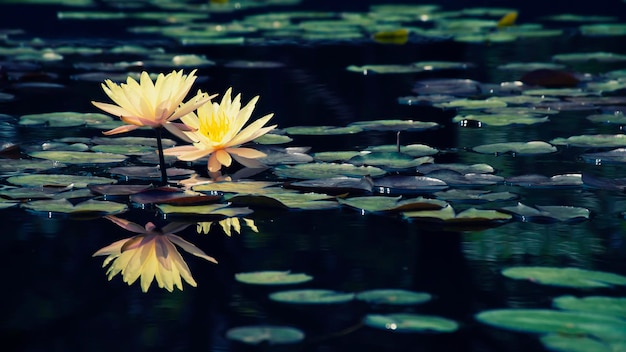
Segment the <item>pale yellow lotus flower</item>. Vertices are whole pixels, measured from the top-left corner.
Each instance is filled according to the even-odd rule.
[[[230,237],[233,231],[237,233],[241,233],[241,223],[238,217],[230,217],[225,219],[217,221],[218,225],[221,226],[225,234]],[[208,234],[212,225],[216,222],[198,222],[196,229],[199,234]],[[242,218],[246,226],[247,226],[253,231],[258,233],[259,231],[254,222],[254,220],[246,218]]]
[[[221,170],[222,165],[227,167],[231,165],[233,159],[246,167],[257,168],[263,166],[257,159],[265,156],[266,154],[254,149],[240,146],[267,133],[276,127],[276,125],[263,127],[271,119],[273,113],[264,116],[244,127],[250,118],[259,96],[254,97],[245,107],[241,108],[241,95],[239,94],[231,100],[232,88],[228,88],[220,103],[207,103],[197,108],[197,115],[193,112],[181,118],[182,122],[188,126],[188,130],[183,132],[188,138],[193,141],[193,145],[179,146],[163,150],[166,155],[174,155],[184,161],[192,161],[209,156],[207,167],[210,174],[216,173]]]
[[[164,127],[177,136],[182,136],[180,129],[186,127],[182,124],[170,123],[195,110],[200,106],[210,101],[211,97],[199,90],[197,95],[188,101],[183,103],[197,77],[194,70],[186,76],[181,69],[165,75],[161,72],[154,83],[146,71],[141,73],[139,82],[129,76],[126,83],[118,84],[108,79],[101,85],[105,93],[113,100],[114,104],[92,101],[93,105],[110,114],[118,117],[127,124],[104,132],[106,136],[131,131],[144,126],[155,128]]]
[[[124,282],[130,285],[140,278],[141,290],[146,293],[155,277],[159,287],[172,292],[175,286],[182,291],[183,289],[181,277],[191,286],[196,287],[197,283],[192,276],[188,266],[177,249],[175,244],[189,253],[214,263],[218,262],[190,242],[183,239],[174,233],[185,229],[191,223],[169,223],[159,230],[153,223],[149,222],[144,226],[113,216],[105,217],[125,229],[139,235],[117,241],[95,252],[93,256],[107,255],[103,263],[103,267],[111,264],[107,271],[109,281],[120,272]]]

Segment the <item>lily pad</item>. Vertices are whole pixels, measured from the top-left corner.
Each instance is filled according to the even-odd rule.
[[[550,177],[537,174],[527,174],[529,175],[512,176],[505,179],[505,183],[507,184],[531,188],[565,188],[578,187],[583,185],[582,174],[569,174],[555,175]]]
[[[478,223],[501,222],[509,221],[512,217],[511,215],[495,210],[469,208],[462,211],[457,214],[452,206],[448,205],[438,210],[424,210],[404,212],[402,217],[412,220],[433,221],[437,221],[453,223]]]
[[[314,210],[331,209],[339,207],[339,205],[332,196],[326,194],[312,193],[277,192],[275,193],[268,193],[261,195],[233,195],[225,198],[234,204],[241,205],[267,207],[286,208],[308,210]]]
[[[401,289],[374,289],[372,290],[362,291],[357,293],[355,298],[360,301],[376,305],[416,305],[432,300],[432,295],[424,292],[418,292]]]
[[[47,113],[23,115],[19,117],[19,125],[28,127],[33,126],[62,127],[74,127],[96,125],[106,123],[110,123],[113,119],[109,116],[104,114],[96,113],[63,112],[54,112],[52,113]]]
[[[446,202],[437,200],[420,197],[414,198],[404,199],[400,196],[395,197],[383,196],[365,196],[363,197],[337,198],[337,200],[340,204],[361,210],[363,212],[403,211],[416,210],[416,209],[425,210],[433,210],[440,209],[448,204]]]
[[[304,289],[302,290],[292,290],[272,292],[269,296],[270,300],[278,302],[293,304],[319,305],[330,304],[341,304],[353,301],[355,297],[355,293],[348,293],[325,289]]]
[[[545,154],[557,152],[557,148],[549,143],[541,141],[531,141],[529,142],[510,142],[487,144],[482,145],[471,148],[474,152],[485,154],[501,154],[510,153],[516,155],[522,155]]]
[[[344,194],[355,194],[368,193],[372,191],[372,180],[368,177],[364,177],[358,178],[354,177],[341,176],[335,177],[289,182],[284,185],[284,188],[289,189],[293,189],[308,192],[313,192],[337,195]]]
[[[522,332],[539,333],[557,333],[563,335],[579,336],[590,335],[605,340],[626,340],[626,320],[612,316],[585,312],[563,311],[544,309],[495,309],[481,312],[475,316],[478,321],[485,324],[504,329]]]
[[[63,214],[84,217],[98,217],[102,216],[122,213],[128,210],[128,205],[109,201],[88,200],[74,205],[66,199],[56,199],[52,200],[36,200],[21,204],[21,207],[36,213],[42,213],[48,216],[52,214]]]
[[[455,332],[459,327],[457,322],[450,319],[437,316],[406,313],[398,313],[396,314],[381,315],[379,314],[367,314],[364,320],[365,325],[373,328],[400,333],[448,333]]]
[[[436,154],[440,151],[438,149],[422,144],[411,144],[409,145],[400,145],[400,153],[415,157],[427,156]],[[398,145],[378,145],[376,146],[370,146],[365,149],[365,151],[376,152],[398,152]]]
[[[60,162],[70,164],[89,164],[112,163],[119,163],[125,161],[128,157],[125,155],[109,153],[95,152],[65,151],[38,151],[29,153],[30,156],[37,158]]]
[[[427,122],[408,120],[390,119],[388,120],[381,120],[359,121],[351,123],[347,126],[362,128],[360,129],[371,131],[419,131],[431,129],[440,126],[437,122]]]
[[[236,281],[247,284],[260,285],[286,285],[299,284],[311,281],[314,277],[303,273],[293,273],[289,271],[259,271],[255,272],[248,272],[236,273],[235,276]]]
[[[18,175],[7,178],[7,182],[15,185],[24,186],[38,186],[61,187],[71,186],[75,188],[85,188],[92,184],[114,184],[118,182],[116,180],[102,177],[56,174],[31,174],[29,175]]]
[[[248,215],[254,212],[250,209],[245,207],[229,207],[229,204],[213,204],[191,205],[156,204],[156,206],[162,214],[167,215],[167,217],[176,216],[182,217],[187,216],[193,217],[195,216],[223,218]]]
[[[549,121],[548,117],[537,117],[536,115],[528,114],[513,114],[509,115],[505,114],[472,114],[470,115],[458,115],[453,118],[453,122],[460,123],[463,127],[463,122],[469,120],[480,122],[482,124],[490,126],[526,125],[548,122]]]
[[[544,223],[549,222],[574,222],[589,219],[590,211],[586,208],[570,206],[536,206],[535,208],[519,203],[515,206],[504,207],[497,209],[506,213],[512,214],[519,220],[525,222],[540,222]]]
[[[292,127],[283,128],[281,131],[290,135],[339,135],[359,133],[363,130],[357,127],[351,126],[346,127],[330,126],[296,126]]]
[[[417,172],[422,173],[420,174],[428,175],[429,173],[441,170],[449,170],[457,172],[461,174],[476,173],[492,173],[496,171],[491,165],[482,163],[476,164],[450,163],[432,163],[430,164],[425,164],[421,165],[416,168]]]
[[[279,182],[265,181],[241,180],[243,181],[210,182],[192,186],[192,190],[200,192],[223,193],[254,194],[263,194],[276,192],[276,186],[283,184]]]
[[[626,319],[626,297],[591,296],[581,297],[577,297],[569,295],[553,298],[553,306],[560,309],[567,310],[586,312],[602,314],[614,316]]]
[[[435,160],[428,156],[415,158],[407,154],[395,152],[373,152],[369,153],[365,153],[357,155],[349,159],[347,162],[359,166],[367,165],[376,166],[390,171],[395,170],[411,169],[425,163],[431,163]]]
[[[270,345],[294,344],[300,342],[305,338],[305,334],[299,329],[291,327],[285,326],[255,325],[245,326],[232,328],[226,331],[226,338],[235,341],[249,345],[259,345],[263,343]]]
[[[555,138],[549,142],[556,145],[564,145],[578,147],[592,147],[596,148],[603,147],[622,147],[626,146],[626,134],[596,134],[594,135],[578,135],[565,138],[561,137]]]
[[[616,342],[613,343],[599,340],[590,337],[574,335],[566,335],[558,333],[553,333],[540,337],[540,340],[545,347],[551,351],[564,352],[596,352],[617,351],[624,350],[624,343]]]
[[[449,187],[444,181],[433,177],[423,176],[413,176],[393,175],[379,178],[374,181],[373,190],[374,191],[385,194],[420,193],[422,192],[427,193],[443,190]]]
[[[299,179],[316,179],[343,176],[359,177],[364,176],[370,176],[372,177],[381,176],[387,173],[386,171],[380,168],[372,166],[357,166],[347,163],[327,163],[315,162],[317,163],[312,163],[293,165],[281,165],[274,168],[273,173],[280,177]]]
[[[433,194],[439,199],[446,201],[469,203],[483,203],[499,201],[505,201],[515,199],[519,197],[519,195],[509,192],[493,192],[485,190],[463,189],[452,189],[444,191],[436,192]]]
[[[522,266],[520,267],[513,267],[505,269],[501,272],[504,276],[512,279],[525,280],[536,283],[541,284],[565,287],[580,288],[597,288],[610,287],[615,285],[626,286],[626,277],[621,275],[600,271],[596,271],[570,267],[560,268],[561,267]]]

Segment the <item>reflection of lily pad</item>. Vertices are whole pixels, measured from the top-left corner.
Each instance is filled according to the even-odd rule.
[[[528,267],[513,267],[502,270],[502,274],[509,278],[521,280],[527,280],[531,282],[542,284],[557,286],[579,288],[593,288],[610,287],[614,285],[626,286],[626,277],[616,274],[599,271],[595,271],[569,267],[564,268],[554,267],[538,267],[530,266]]]
[[[332,304],[347,303],[353,300],[356,294],[350,293],[340,292],[332,290],[322,289],[305,289],[303,290],[291,290],[274,292],[269,295],[269,298],[274,301],[278,302],[294,304]]]
[[[258,345],[264,343],[270,345],[291,344],[300,342],[304,339],[305,335],[302,331],[296,328],[281,326],[258,325],[256,326],[245,326],[232,328],[226,331],[226,338],[235,341],[250,345]]]
[[[313,277],[309,275],[301,273],[292,273],[289,271],[259,271],[257,272],[247,272],[235,274],[235,279],[239,282],[247,284],[268,285],[277,285],[298,284],[311,281]]]
[[[607,340],[622,340],[626,339],[626,320],[612,316],[583,312],[563,311],[544,309],[496,309],[482,312],[476,315],[476,319],[481,322],[496,327],[515,331],[537,333],[554,333],[570,335],[590,335]]]
[[[414,305],[423,303],[428,301],[432,298],[431,294],[423,292],[418,292],[400,289],[374,289],[372,290],[362,291],[356,294],[356,299],[370,304],[399,305]]]
[[[399,313],[395,314],[382,315],[378,314],[368,314],[363,321],[365,325],[373,328],[400,333],[413,333],[417,332],[438,333],[448,333],[456,331],[459,327],[458,323],[453,320],[436,316],[405,313]]]

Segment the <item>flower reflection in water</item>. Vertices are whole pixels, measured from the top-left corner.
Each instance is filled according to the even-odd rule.
[[[217,223],[223,230],[226,235],[230,237],[232,235],[233,231],[237,233],[241,233],[241,223],[239,217],[230,217],[225,219],[214,222],[199,222],[196,229],[199,234],[208,234],[213,224]],[[257,227],[252,219],[242,218],[244,224],[250,228],[253,231],[257,233],[259,232]]]
[[[175,286],[182,291],[183,287],[181,277],[190,285],[196,288],[197,284],[192,276],[188,266],[177,249],[175,244],[187,252],[211,262],[218,263],[213,257],[209,256],[194,245],[174,233],[186,229],[192,223],[180,223],[172,222],[158,229],[151,221],[144,226],[113,216],[105,217],[121,227],[139,235],[117,241],[95,252],[93,256],[107,255],[103,263],[103,267],[111,264],[107,271],[109,281],[120,272],[124,282],[130,285],[140,278],[142,292],[147,292],[152,282],[155,278],[159,287],[172,292]]]

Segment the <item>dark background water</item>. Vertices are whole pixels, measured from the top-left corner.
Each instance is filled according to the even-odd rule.
[[[506,307],[549,307],[554,296],[581,291],[552,288],[508,280],[499,275],[502,268],[514,265],[573,266],[626,274],[623,221],[618,212],[625,210],[622,193],[584,189],[534,190],[515,187],[525,200],[588,207],[594,215],[591,221],[573,224],[512,223],[483,231],[449,231],[406,221],[396,216],[361,214],[350,209],[323,211],[290,211],[258,210],[252,216],[260,230],[258,234],[246,229],[230,238],[217,231],[199,236],[192,226],[180,234],[220,261],[217,266],[184,255],[199,286],[169,293],[154,286],[145,294],[136,285],[128,286],[117,277],[107,282],[101,259],[91,257],[96,250],[129,234],[106,220],[70,220],[27,214],[21,209],[3,209],[0,214],[5,230],[0,240],[4,266],[1,343],[3,350],[28,351],[231,351],[237,347],[224,337],[228,328],[250,324],[270,323],[298,326],[307,333],[307,343],[284,350],[323,351],[544,351],[535,336],[501,331],[478,324],[472,317],[484,309]],[[560,119],[546,127],[463,130],[449,121],[454,112],[397,104],[397,97],[409,95],[416,79],[426,76],[397,75],[359,76],[344,70],[349,65],[404,63],[427,60],[469,61],[478,66],[461,75],[488,83],[511,79],[494,67],[511,61],[545,61],[558,52],[602,50],[626,54],[623,38],[589,38],[567,35],[554,39],[497,45],[478,45],[434,41],[402,46],[326,44],[319,46],[252,47],[222,46],[179,48],[214,59],[219,65],[198,70],[206,80],[202,85],[210,92],[220,92],[232,85],[247,98],[261,94],[255,113],[275,112],[274,121],[281,127],[304,125],[342,125],[359,120],[398,118],[441,122],[446,128],[432,132],[406,133],[403,137],[404,144],[421,143],[442,149],[466,147],[494,141],[516,139],[546,139],[595,131],[601,128],[584,122],[574,125]],[[443,316],[461,322],[460,331],[450,335],[392,335],[366,328],[352,330],[364,313],[360,309],[296,310],[267,301],[267,290],[246,288],[233,280],[234,273],[261,270],[292,270],[316,277],[310,286],[353,292],[376,288],[401,288],[432,293],[433,301],[414,309],[418,312]],[[105,39],[115,42],[163,44],[162,39],[131,35],[124,29],[135,24],[124,21],[103,22],[57,21],[56,11],[65,7],[0,4],[1,27],[24,29],[27,37],[85,41]],[[89,101],[106,99],[97,83],[70,80],[73,69],[64,64],[46,69],[61,74],[57,81],[67,85],[67,89],[36,91],[14,89],[5,78],[2,88],[16,94],[16,101],[0,104],[0,113],[12,115],[59,111],[95,111]],[[437,161],[495,163],[502,174],[579,172],[585,170],[624,178],[621,165],[599,169],[559,156],[514,159],[452,153],[438,156]],[[615,15],[626,7],[622,1],[585,2],[445,1],[438,3],[451,10],[472,6],[518,7],[521,22],[556,13],[585,13]],[[296,144],[310,146],[314,152],[395,143],[395,134],[375,132],[357,136],[300,137]],[[3,142],[40,143],[62,135],[90,135],[95,131],[18,129],[3,137]],[[363,11],[369,2],[304,1],[303,8],[331,11]],[[222,64],[237,59],[278,61],[286,66],[268,70],[229,69]],[[156,213],[136,209],[123,216],[142,223],[160,220]],[[593,294],[624,295],[623,290],[593,290]]]

